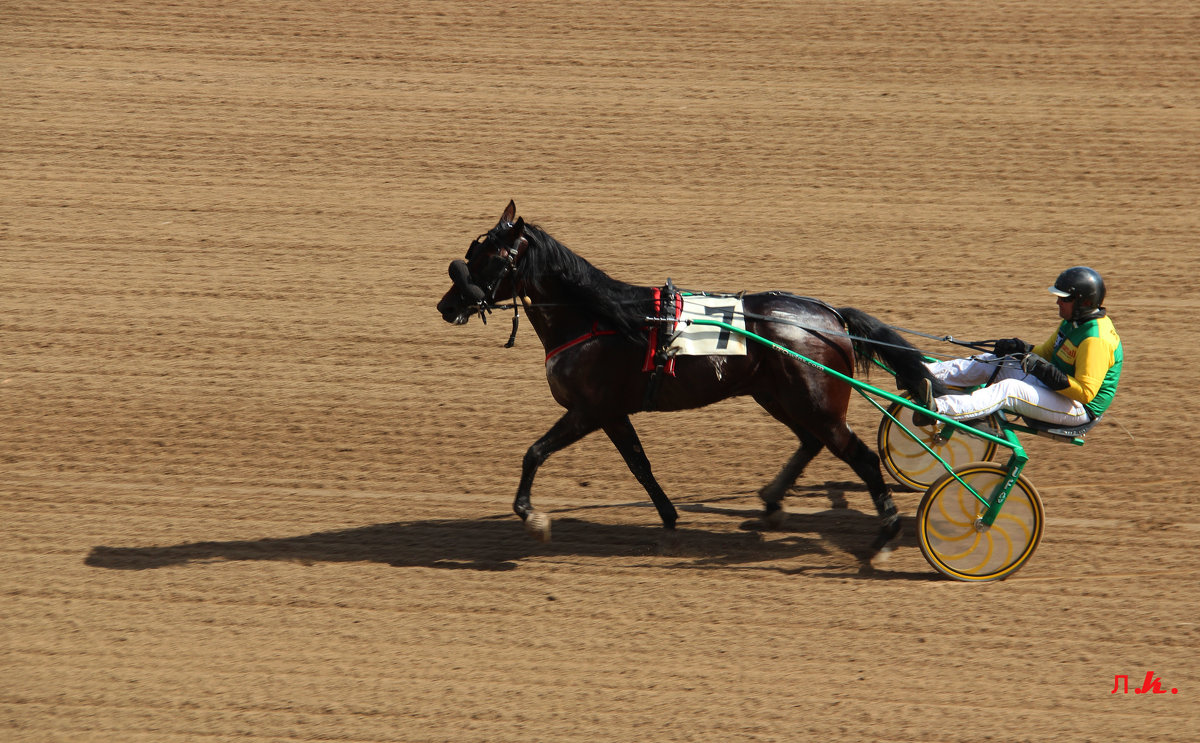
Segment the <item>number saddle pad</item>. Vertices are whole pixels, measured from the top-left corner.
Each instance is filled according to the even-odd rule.
[[[717,320],[744,331],[746,326],[742,300],[735,296],[684,295],[675,330],[677,334],[669,347],[677,355],[695,356],[716,355],[747,355],[747,340],[745,336],[727,328],[708,325],[688,324],[689,319],[700,319]]]

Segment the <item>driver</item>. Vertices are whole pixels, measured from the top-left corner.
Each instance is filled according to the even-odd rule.
[[[955,387],[989,385],[968,394],[949,394],[934,398],[930,381],[925,379],[921,402],[925,408],[959,421],[983,417],[1001,409],[1032,419],[1068,428],[1083,426],[1101,417],[1114,398],[1123,363],[1122,343],[1103,305],[1106,292],[1101,275],[1089,267],[1077,266],[1062,271],[1049,291],[1056,296],[1061,323],[1048,339],[1035,347],[1018,338],[998,340],[992,354],[926,364],[935,378]],[[937,420],[916,410],[912,421],[919,426],[932,425]]]

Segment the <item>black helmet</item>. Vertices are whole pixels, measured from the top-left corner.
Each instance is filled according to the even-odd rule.
[[[1076,266],[1065,270],[1058,277],[1049,291],[1057,296],[1071,299],[1074,303],[1071,320],[1080,321],[1104,315],[1102,305],[1105,298],[1106,290],[1103,280],[1098,272],[1086,266]]]

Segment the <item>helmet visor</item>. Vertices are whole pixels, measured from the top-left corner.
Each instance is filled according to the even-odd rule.
[[[1068,298],[1072,296],[1072,293],[1061,289],[1056,286],[1052,286],[1047,289],[1050,293],[1062,298]]]

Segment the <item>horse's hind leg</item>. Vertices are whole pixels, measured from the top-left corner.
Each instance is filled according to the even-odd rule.
[[[900,535],[901,527],[900,517],[882,473],[880,458],[844,422],[835,428],[833,439],[826,442],[834,454],[847,463],[866,484],[882,523],[881,530],[871,545],[866,560],[872,560],[883,551],[890,552],[889,544]]]
[[[866,559],[871,560],[900,535],[901,522],[889,489],[883,477],[880,459],[853,431],[842,419],[834,417],[832,411],[826,411],[824,418],[787,409],[772,400],[757,395],[756,400],[774,417],[789,426],[801,440],[801,446],[777,477],[760,494],[766,504],[765,522],[777,527],[784,517],[779,501],[806,464],[819,452],[823,443],[832,453],[848,464],[867,486],[882,523],[881,530],[871,545]],[[811,424],[819,420],[824,421],[807,430],[798,424],[801,419]],[[794,417],[788,412],[797,412]]]
[[[604,425],[603,429],[617,448],[629,468],[650,496],[666,529],[674,529],[678,516],[676,509],[657,482],[652,473],[650,464],[641,445],[640,440],[628,416],[623,417]]]
[[[550,518],[545,514],[534,510],[531,503],[531,491],[534,478],[539,467],[550,455],[574,443],[597,429],[598,425],[586,416],[576,411],[568,411],[553,425],[551,429],[529,448],[523,460],[522,475],[513,506],[514,512],[520,516],[528,533],[540,541],[550,541]]]
[[[818,438],[808,431],[795,425],[782,409],[770,399],[763,397],[756,397],[756,401],[775,418],[789,427],[800,441],[800,445],[774,479],[759,491],[759,496],[764,504],[763,522],[771,528],[779,528],[786,517],[782,507],[782,501],[788,490],[797,480],[811,460],[820,452],[824,445]]]
[[[759,491],[759,496],[764,504],[764,518],[767,524],[776,528],[780,527],[785,517],[782,505],[782,501],[787,491],[797,480],[808,464],[824,447],[817,439],[806,432],[796,432],[802,443],[774,479]]]

